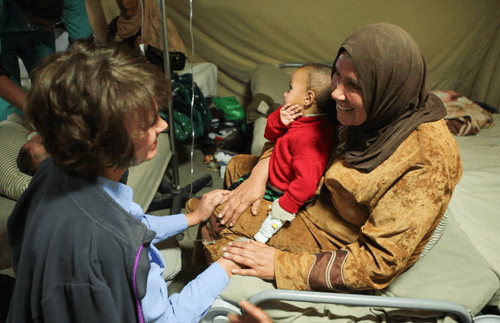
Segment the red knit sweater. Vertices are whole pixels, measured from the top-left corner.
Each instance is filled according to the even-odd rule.
[[[334,126],[327,120],[327,116],[301,117],[293,121],[289,127],[285,126],[280,119],[280,108],[268,117],[264,137],[272,142],[277,142],[272,153],[269,166],[269,180],[271,184],[285,193],[279,201],[281,207],[288,212],[296,213],[303,204],[313,196],[319,182],[326,169],[330,150],[334,141]]]

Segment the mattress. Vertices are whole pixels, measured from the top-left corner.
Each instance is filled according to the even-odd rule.
[[[463,162],[464,172],[461,180],[456,187],[447,210],[456,219],[478,250],[493,266],[496,272],[500,275],[500,253],[497,248],[500,244],[500,199],[500,114],[492,114],[497,124],[489,129],[483,129],[476,135],[460,137],[454,137],[459,145]]]

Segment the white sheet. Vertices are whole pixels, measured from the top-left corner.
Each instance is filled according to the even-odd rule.
[[[494,117],[497,123],[492,129],[482,129],[477,135],[462,137],[455,137],[460,147],[464,170],[463,177],[456,187],[449,205],[448,210],[455,218],[481,254],[489,261],[500,276],[500,252],[498,248],[500,244],[500,127],[500,114],[495,114]]]
[[[217,94],[217,73],[218,69],[216,65],[212,63],[207,62],[201,63],[193,63],[192,65],[188,62],[183,70],[177,72],[180,75],[187,73],[192,73],[195,82],[198,86],[205,97],[215,97]]]

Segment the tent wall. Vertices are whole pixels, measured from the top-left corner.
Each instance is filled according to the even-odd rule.
[[[284,62],[332,62],[342,41],[355,30],[369,23],[390,22],[400,26],[413,36],[425,56],[435,90],[453,90],[474,99],[500,108],[500,1],[496,0],[384,0],[380,1],[364,0],[351,1],[321,0],[310,1],[294,0],[193,0],[192,30],[194,41],[194,61],[211,61],[219,67],[219,96],[236,96],[242,104],[249,90],[248,84],[252,72],[259,64],[278,64]],[[169,1],[166,5],[167,15],[177,27],[188,53],[191,58],[190,9],[191,2],[187,0]],[[102,5],[107,21],[117,13],[116,2],[105,0]],[[86,0],[95,3],[101,0]]]

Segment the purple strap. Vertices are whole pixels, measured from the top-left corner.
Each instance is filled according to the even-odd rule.
[[[133,277],[132,276],[133,281],[133,285],[135,296],[138,312],[139,323],[144,323],[144,319],[143,317],[141,304],[138,297],[137,293],[136,278],[136,274],[139,261],[140,257],[143,247],[143,245],[141,245],[139,250],[136,256],[134,268]]]

